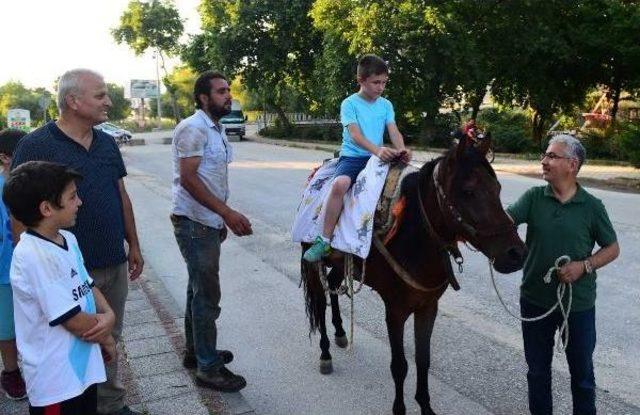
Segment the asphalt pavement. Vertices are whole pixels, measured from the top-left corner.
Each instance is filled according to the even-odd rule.
[[[147,268],[143,280],[131,285],[122,361],[130,394],[128,403],[154,414],[258,413],[263,414],[373,414],[390,413],[393,391],[382,305],[375,293],[365,289],[356,299],[355,342],[352,351],[332,348],[335,372],[329,376],[320,375],[317,369],[319,355],[318,336],[309,336],[299,278],[299,251],[290,241],[289,228],[299,192],[307,172],[336,147],[315,143],[270,142],[250,133],[252,142],[235,143],[237,159],[231,166],[231,204],[251,218],[255,235],[248,238],[231,237],[224,243],[221,261],[222,315],[219,324],[221,347],[233,350],[237,358],[229,367],[248,378],[248,386],[240,394],[220,394],[195,387],[192,376],[179,365],[184,340],[182,323],[187,275],[168,220],[170,205],[171,158],[167,140],[171,132],[156,132],[138,137],[141,146],[123,148],[129,174],[126,181],[133,203]],[[439,414],[526,414],[526,385],[519,326],[500,310],[486,278],[486,263],[481,256],[463,249],[467,261],[461,292],[448,291],[442,299],[432,341],[433,361],[430,380],[433,407]],[[640,345],[640,319],[637,312],[640,295],[637,282],[638,266],[637,242],[640,234],[632,219],[639,197],[595,190],[615,212],[614,225],[622,241],[623,259],[601,272],[598,303],[599,342],[596,357],[599,412],[605,414],[640,414],[640,366],[634,358]],[[498,156],[494,165],[504,186],[503,201],[508,204],[521,190],[540,181],[510,173],[534,177],[539,164]],[[612,179],[631,182],[640,178],[637,170],[627,167],[586,165],[580,175],[604,188],[611,188]],[[557,413],[570,413],[568,371],[560,355],[554,361],[555,397]],[[412,325],[409,320],[405,336],[410,370],[404,387],[408,413],[419,413],[413,397],[415,389],[415,367],[412,361]],[[500,282],[511,307],[517,307],[517,278],[505,278]],[[25,404],[14,404],[0,396],[0,414],[26,414]],[[429,160],[438,152],[416,152],[417,162]],[[343,318],[348,328],[349,313],[343,301]],[[624,284],[617,286],[608,282],[613,275]]]

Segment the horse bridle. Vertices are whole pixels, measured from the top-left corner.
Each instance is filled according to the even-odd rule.
[[[436,162],[431,177],[433,185],[436,190],[436,201],[441,212],[446,210],[462,228],[474,237],[481,235],[496,235],[505,231],[505,226],[497,227],[488,231],[483,231],[466,222],[455,206],[448,199],[445,192],[438,179],[439,165],[443,158]],[[455,240],[451,242],[446,242],[437,232],[431,222],[424,206],[424,202],[422,194],[422,190],[424,183],[424,175],[421,174],[418,183],[418,202],[422,221],[428,236],[434,240],[438,249],[445,255],[453,257],[455,262],[458,266],[459,272],[463,272],[463,267],[464,259],[458,248]],[[437,291],[450,283],[456,291],[460,288],[456,279],[450,266],[448,268],[448,276],[440,285],[433,287],[424,287],[420,284],[396,261],[380,239],[375,235],[373,239],[375,245],[391,267],[402,280],[410,286],[420,291],[427,292]],[[508,228],[512,229],[513,225]]]
[[[479,228],[465,221],[456,207],[451,203],[438,179],[440,160],[433,169],[432,178],[434,186],[436,190],[436,197],[438,205],[441,211],[448,212],[458,225],[474,238],[479,237],[487,237],[502,234],[512,230],[516,226],[511,223],[485,229]],[[430,223],[424,207],[421,192],[421,185],[418,190],[419,192],[419,198],[421,205],[421,212],[424,220],[428,227],[433,230],[433,234],[442,242],[442,238],[438,236],[433,227]]]

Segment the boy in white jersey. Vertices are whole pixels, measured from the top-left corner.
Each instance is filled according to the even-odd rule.
[[[96,413],[97,396],[96,384],[106,380],[103,357],[108,360],[115,356],[115,341],[110,334],[115,320],[114,314],[86,271],[80,250],[73,234],[61,229],[73,226],[78,209],[82,203],[77,194],[75,181],[81,178],[78,173],[60,164],[36,161],[23,164],[11,172],[3,190],[3,199],[13,217],[27,227],[15,248],[11,264],[10,277],[14,295],[14,310],[17,346],[22,359],[24,377],[26,382],[31,414],[87,415]]]
[[[331,189],[325,204],[325,217],[322,232],[316,239],[313,245],[304,253],[303,258],[308,262],[317,262],[330,253],[330,242],[343,207],[343,198],[367,164],[371,155],[375,155],[385,162],[399,159],[407,163],[411,160],[411,152],[405,148],[403,137],[399,131],[395,121],[395,115],[392,103],[381,96],[388,80],[388,66],[380,57],[368,54],[362,57],[358,63],[357,72],[357,80],[360,87],[359,91],[344,99],[341,105],[340,116],[343,127],[343,137],[342,146]],[[385,127],[394,148],[383,146],[383,138]]]

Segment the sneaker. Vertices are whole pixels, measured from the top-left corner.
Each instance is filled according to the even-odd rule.
[[[242,376],[234,374],[230,370],[223,366],[221,368],[205,372],[198,369],[195,376],[196,378],[196,383],[200,386],[209,388],[223,392],[237,392],[246,386],[246,380]]]
[[[330,243],[323,241],[322,237],[318,236],[311,247],[303,254],[303,259],[308,262],[315,262],[319,261],[326,256],[331,252],[331,248]]]
[[[14,400],[19,400],[23,399],[27,397],[26,388],[24,381],[22,377],[19,368],[14,371],[10,372],[2,371],[0,375],[0,383],[5,392],[5,394],[9,399]]]
[[[195,354],[190,352],[185,352],[183,358],[183,367],[190,369],[197,369],[197,360]],[[233,352],[226,350],[218,350],[219,355],[225,365],[232,362],[234,358]]]

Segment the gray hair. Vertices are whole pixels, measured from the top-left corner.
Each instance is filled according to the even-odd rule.
[[[103,76],[95,71],[88,69],[79,68],[65,72],[60,78],[58,83],[57,100],[57,105],[60,113],[64,112],[68,107],[66,103],[66,97],[69,95],[78,94],[81,92],[80,81],[81,78],[88,75],[91,76],[96,77],[102,80]]]
[[[580,141],[572,135],[566,134],[560,134],[555,136],[549,141],[549,145],[557,143],[565,145],[567,154],[565,156],[576,159],[578,162],[578,170],[580,169],[586,158],[586,151],[584,147]]]

